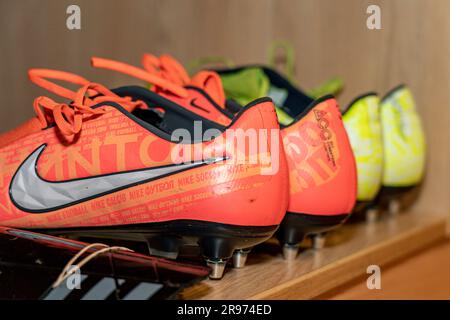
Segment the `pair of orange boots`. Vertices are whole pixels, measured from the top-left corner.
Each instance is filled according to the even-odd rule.
[[[59,235],[146,241],[152,254],[175,259],[182,248],[192,244],[198,245],[212,270],[210,278],[221,279],[227,260],[233,257],[234,267],[243,267],[250,248],[271,238],[276,232],[286,258],[292,259],[297,255],[299,244],[306,235],[314,235],[317,247],[323,242],[322,234],[344,223],[356,202],[356,170],[355,161],[336,100],[330,96],[319,98],[299,113],[292,124],[280,128],[272,101],[268,98],[259,99],[244,107],[236,114],[229,112],[219,76],[212,71],[203,71],[190,78],[181,66],[169,56],[156,57],[144,55],[144,70],[111,60],[92,58],[93,66],[118,71],[150,83],[150,87],[127,86],[112,90],[71,73],[45,69],[31,69],[29,75],[32,82],[67,100],[59,103],[46,96],[35,98],[34,107],[37,116],[19,127],[0,136],[0,225],[34,230]],[[70,82],[81,87],[76,92],[68,89],[51,80]]]

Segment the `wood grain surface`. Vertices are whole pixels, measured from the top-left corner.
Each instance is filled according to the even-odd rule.
[[[445,219],[417,213],[405,213],[395,217],[387,217],[373,224],[359,223],[346,225],[329,236],[326,248],[318,251],[311,249],[304,250],[295,261],[285,261],[281,256],[279,247],[276,241],[269,242],[257,248],[249,257],[247,265],[244,269],[229,269],[222,280],[218,281],[207,280],[187,290],[181,295],[185,299],[310,299],[329,291],[365,274],[368,265],[377,265],[381,266],[407,256],[436,242],[445,238]]]
[[[357,299],[442,299],[449,300],[450,298],[450,264],[450,242],[446,241],[442,243],[409,258],[382,269],[381,276],[381,286],[380,290],[369,290],[365,284],[365,279],[356,279],[350,283],[329,292],[319,297],[322,299],[352,300]]]

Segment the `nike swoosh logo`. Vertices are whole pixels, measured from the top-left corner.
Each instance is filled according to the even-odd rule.
[[[45,180],[40,177],[36,171],[38,158],[46,147],[46,143],[37,148],[21,165],[16,172],[10,184],[10,197],[13,203],[20,209],[24,211],[36,213],[42,213],[52,211],[88,200],[123,189],[187,170],[199,167],[204,165],[226,160],[225,157],[216,158],[189,163],[171,165],[123,172],[71,180],[54,182]]]
[[[191,104],[190,102],[191,106],[192,106],[203,111],[207,113],[210,113],[210,111],[205,108],[204,108],[201,106],[200,106],[194,102],[198,99],[197,98],[193,98],[195,99],[191,100]]]

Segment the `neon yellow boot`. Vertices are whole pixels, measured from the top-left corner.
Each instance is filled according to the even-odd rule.
[[[357,163],[358,189],[357,198],[358,204],[355,208],[354,212],[361,212],[372,207],[381,187],[383,168],[383,143],[382,138],[379,108],[380,104],[380,98],[374,93],[368,93],[355,99],[343,113],[343,119]]]
[[[407,86],[401,85],[390,91],[381,101],[381,114],[380,112],[382,126],[384,153],[384,169],[382,181],[383,189],[383,198],[389,199],[389,212],[396,213],[399,209],[399,205],[398,196],[419,184],[423,178],[425,169],[426,142],[420,118],[415,108],[415,102],[411,92]]]

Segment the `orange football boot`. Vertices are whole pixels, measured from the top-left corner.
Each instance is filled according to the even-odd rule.
[[[281,125],[281,132],[283,139],[286,156],[288,161],[290,188],[289,204],[287,213],[280,227],[277,237],[283,246],[284,256],[288,259],[295,258],[298,251],[299,244],[307,234],[311,236],[313,247],[318,249],[324,246],[326,233],[344,223],[351,213],[356,201],[357,187],[356,162],[342,119],[337,102],[332,96],[327,96],[314,100],[302,92],[276,71],[262,66],[254,66],[260,69],[268,80],[268,94],[273,100],[277,107],[277,111],[280,121],[290,119],[287,123]],[[232,75],[248,67],[240,67],[218,71],[221,76]]]
[[[289,126],[283,126],[281,132],[283,139],[289,171],[290,192],[288,209],[277,236],[283,247],[284,256],[288,259],[296,257],[300,243],[306,235],[313,235],[313,248],[321,248],[324,243],[324,234],[344,223],[351,213],[356,200],[356,187],[357,183],[355,159],[342,120],[340,111],[336,100],[331,96],[326,96],[314,101],[299,114]]]
[[[289,103],[290,108],[289,112],[293,120],[290,124],[281,126],[281,134],[288,164],[289,176],[289,203],[286,215],[276,235],[283,247],[284,256],[289,259],[296,257],[300,243],[307,234],[312,236],[314,249],[323,247],[325,233],[343,224],[351,213],[356,200],[357,187],[356,164],[352,149],[345,129],[337,102],[331,95],[313,100],[300,92],[274,71],[265,68],[265,70],[279,87],[287,88],[284,97]],[[144,70],[117,61],[97,58],[92,59],[92,66],[117,71],[144,80],[150,80],[150,76],[159,75],[170,81],[187,89],[193,87],[188,76],[180,70],[180,65],[165,56],[158,58],[147,54],[142,61],[144,65],[151,65]],[[221,100],[222,104],[209,102],[210,99],[203,99],[198,102],[205,112],[193,111],[211,121],[228,124],[232,121],[231,117],[227,120],[217,116],[216,110],[229,109],[225,100]],[[188,94],[183,97],[174,99],[175,93],[166,91],[164,96],[185,106],[192,102],[192,98]],[[214,85],[208,90],[218,97],[224,96],[222,85]],[[217,73],[203,70],[216,79]],[[175,67],[164,67],[163,59],[166,64],[172,63]],[[162,91],[155,86],[151,90]],[[176,68],[177,72],[169,71]],[[185,102],[177,101],[184,98]]]
[[[100,85],[73,74],[54,70],[34,69],[29,72],[30,80],[71,102],[59,103],[47,97],[35,98],[34,107],[37,116],[16,129],[0,135],[0,225],[69,236],[122,239],[148,242],[151,253],[175,258],[181,246],[197,243],[212,270],[211,278],[221,278],[227,261],[236,250],[243,250],[265,241],[273,235],[284,216],[287,205],[287,165],[282,150],[272,153],[272,145],[280,141],[280,135],[268,140],[267,132],[279,130],[274,107],[270,99],[259,99],[242,110],[228,127],[209,121],[202,121],[200,138],[195,141],[174,139],[176,129],[187,128],[182,133],[195,134],[199,127],[193,125],[200,117],[158,94],[139,87],[121,88],[122,97]],[[235,130],[257,129],[267,134],[260,140],[260,148],[256,150],[238,146],[236,140],[224,138]],[[78,91],[72,91],[54,83],[50,79],[70,82],[82,86]],[[265,170],[278,160],[278,171],[267,174]],[[150,106],[162,108],[165,113],[156,113]],[[214,130],[217,135],[204,135],[209,130]],[[130,95],[143,96],[140,100],[132,99]]]

